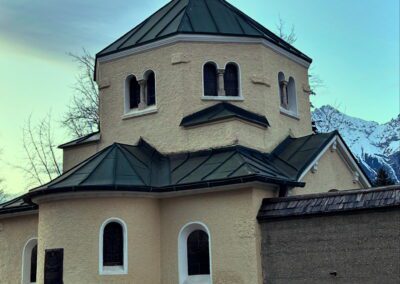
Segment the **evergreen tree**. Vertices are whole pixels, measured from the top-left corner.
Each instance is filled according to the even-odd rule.
[[[375,180],[375,186],[382,186],[393,185],[394,183],[394,182],[389,176],[387,172],[384,168],[380,168],[378,171],[377,176]]]

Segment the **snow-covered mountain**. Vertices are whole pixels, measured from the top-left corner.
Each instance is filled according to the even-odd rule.
[[[338,130],[347,144],[359,161],[369,176],[371,180],[374,180],[378,169],[382,167],[386,169],[388,173],[395,182],[400,183],[400,114],[389,122],[382,124],[353,117],[344,114],[331,106],[327,105],[320,108],[315,109],[312,114],[313,121],[315,122],[319,132],[330,132],[334,130]]]

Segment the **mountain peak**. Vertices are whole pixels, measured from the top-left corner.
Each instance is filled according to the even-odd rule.
[[[316,124],[318,131],[323,133],[338,130],[354,154],[359,160],[361,164],[368,174],[370,179],[374,179],[379,168],[384,168],[389,174],[391,178],[400,183],[400,115],[386,123],[382,124],[372,121],[368,121],[358,118],[349,116],[341,112],[334,107],[329,105],[325,105],[315,109],[312,114],[312,119]]]

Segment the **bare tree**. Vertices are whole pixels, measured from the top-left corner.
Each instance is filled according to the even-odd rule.
[[[8,199],[8,195],[5,192],[4,180],[0,178],[0,204],[4,202]]]
[[[22,134],[23,147],[26,161],[21,165],[16,165],[16,167],[22,170],[27,177],[29,183],[28,186],[42,185],[60,175],[61,171],[60,158],[57,152],[57,146],[53,132],[51,114],[49,113],[36,124],[32,124],[32,115],[30,115],[23,129]]]
[[[61,124],[75,137],[80,137],[99,130],[100,125],[99,112],[99,94],[96,82],[94,81],[95,59],[87,50],[83,49],[83,55],[77,55],[70,53],[69,54],[78,65],[80,72],[76,79],[76,84],[73,88],[75,93]]]
[[[279,15],[279,21],[276,25],[276,28],[278,32],[278,36],[287,42],[292,45],[293,44],[297,41],[297,37],[295,32],[295,28],[294,25],[292,25],[290,31],[288,32],[286,27],[286,23]]]
[[[287,42],[292,45],[297,41],[297,36],[295,31],[295,27],[293,24],[289,30],[288,30],[286,26],[286,22],[279,16],[279,19],[277,25],[276,23],[276,27],[278,34],[278,36]],[[309,76],[310,92],[311,95],[316,95],[317,90],[322,87],[324,86],[323,80],[321,79],[319,75],[314,73],[312,69],[311,69],[308,76]],[[311,106],[313,107],[312,103]]]

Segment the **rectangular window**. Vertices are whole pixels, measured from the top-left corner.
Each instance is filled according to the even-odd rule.
[[[59,284],[63,283],[63,260],[64,250],[62,249],[49,249],[45,251],[45,260],[44,283],[47,284]]]

